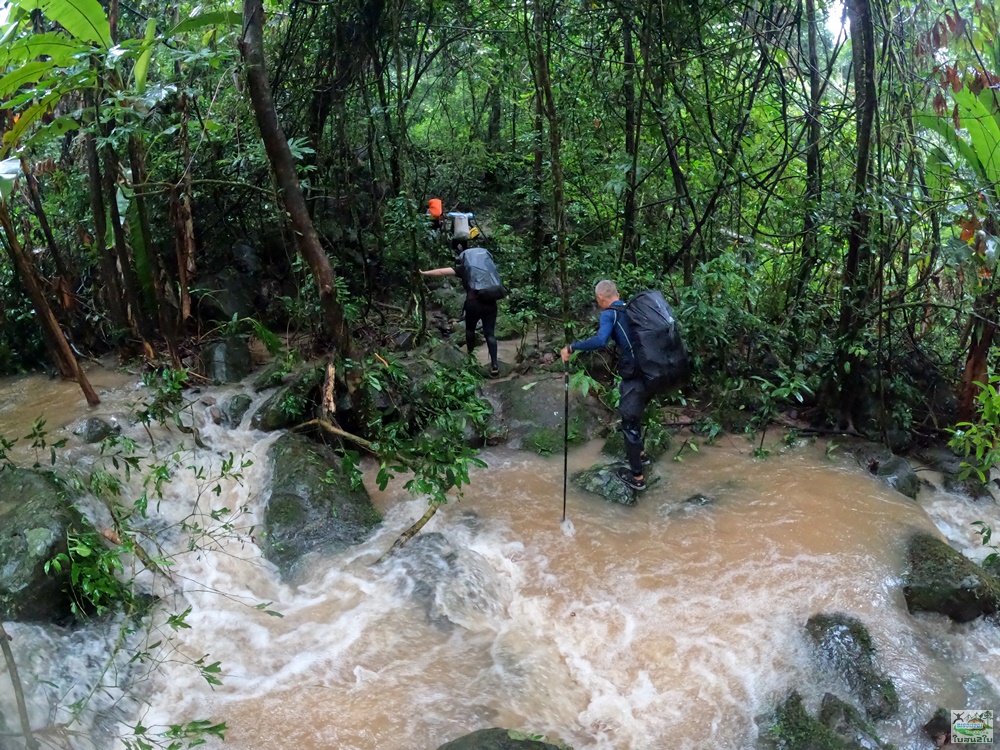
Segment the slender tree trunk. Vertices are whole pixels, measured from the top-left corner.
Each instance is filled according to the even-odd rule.
[[[805,0],[809,48],[810,105],[807,114],[806,192],[805,211],[803,230],[802,258],[796,283],[795,300],[800,299],[815,261],[819,225],[818,216],[819,206],[822,196],[822,170],[820,146],[821,135],[820,110],[821,86],[817,45],[817,24],[815,0]]]
[[[533,123],[534,131],[534,158],[532,168],[532,177],[534,189],[534,204],[532,208],[533,241],[534,259],[533,283],[536,295],[541,298],[541,276],[542,258],[544,253],[545,239],[544,210],[544,177],[543,173],[544,157],[543,145],[544,141],[544,130],[542,94],[536,91],[535,99],[535,111]]]
[[[104,151],[104,176],[105,193],[108,198],[114,243],[122,276],[126,298],[137,333],[146,344],[153,339],[153,332],[145,306],[143,305],[137,276],[130,257],[117,200],[117,156],[111,147],[107,146]],[[114,129],[111,124],[108,129]]]
[[[59,245],[55,240],[40,198],[37,180],[31,172],[26,156],[22,153],[20,159],[22,170],[24,174],[35,215],[54,261],[58,275],[66,284],[71,281],[70,272],[65,262]]]
[[[544,22],[541,8],[536,5],[533,14],[535,58],[535,72],[538,89],[543,96],[544,110],[549,128],[550,159],[553,182],[553,206],[555,217],[556,247],[559,264],[559,278],[561,289],[563,319],[567,343],[569,340],[569,286],[567,268],[567,228],[565,210],[565,194],[563,170],[561,160],[561,129],[552,87],[549,65],[549,59],[544,50],[543,41]]]
[[[86,132],[85,137],[85,146],[89,175],[91,208],[95,234],[95,243],[103,282],[102,287],[104,298],[111,320],[115,327],[121,330],[127,328],[128,324],[115,261],[107,242],[106,210],[104,205],[102,179],[95,138],[92,132]]]
[[[262,0],[244,0],[243,13],[244,34],[240,42],[240,49],[244,60],[249,94],[268,157],[284,199],[285,207],[289,215],[299,252],[310,268],[319,289],[319,300],[323,311],[326,330],[341,355],[350,356],[352,352],[351,340],[341,307],[337,299],[334,272],[312,223],[295,170],[294,162],[286,139],[278,120],[266,72],[263,39],[264,12]]]
[[[8,642],[10,638],[5,629],[3,621],[0,619],[0,649],[3,653],[11,683],[14,690],[17,709],[27,750],[39,750],[40,746],[32,733],[22,686],[17,667],[12,651]]]
[[[871,217],[866,195],[871,164],[872,135],[876,106],[874,32],[870,0],[846,0],[853,36],[853,64],[855,80],[857,160],[850,230],[843,274],[843,288],[838,335],[840,343],[837,360],[837,377],[841,378],[839,391],[838,418],[841,427],[853,427],[853,407],[864,385],[863,375],[860,371],[861,358],[851,352],[851,346],[862,322],[863,309],[870,298],[870,260],[866,251]]]
[[[41,327],[49,349],[50,356],[64,378],[77,380],[89,405],[96,406],[100,401],[72,351],[45,297],[41,281],[30,258],[24,251],[17,237],[16,232],[5,204],[0,202],[0,225],[6,238],[7,248],[13,264],[34,306],[37,319]]]
[[[976,422],[976,398],[981,390],[980,384],[987,384],[989,380],[988,364],[991,347],[997,332],[997,317],[1000,310],[996,292],[991,289],[979,295],[973,306],[973,315],[966,363],[963,371],[960,391],[958,421],[963,422]]]
[[[625,151],[631,165],[626,175],[625,197],[623,215],[622,240],[619,263],[627,256],[632,264],[636,264],[636,199],[638,147],[638,114],[636,110],[635,81],[635,72],[636,62],[632,34],[632,16],[629,11],[622,15],[624,58],[624,80],[623,84],[624,108]]]

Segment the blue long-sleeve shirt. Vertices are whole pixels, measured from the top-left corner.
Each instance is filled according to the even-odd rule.
[[[619,371],[624,375],[633,372],[634,366],[632,347],[632,335],[625,310],[625,303],[619,299],[601,313],[598,332],[593,336],[587,339],[572,343],[571,348],[575,351],[592,351],[605,347],[613,339],[619,351]]]

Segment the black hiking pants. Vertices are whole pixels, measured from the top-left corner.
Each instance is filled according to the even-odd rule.
[[[478,322],[482,321],[483,331],[486,341],[492,368],[496,369],[498,365],[498,347],[495,332],[495,327],[498,313],[496,300],[487,302],[474,298],[467,297],[465,304],[466,340],[468,353],[473,354],[476,338],[475,333]]]
[[[643,474],[641,455],[644,449],[641,429],[644,412],[650,397],[644,382],[641,378],[622,379],[619,388],[620,396],[618,410],[622,423],[621,427],[624,439],[627,459],[633,474],[637,476]]]

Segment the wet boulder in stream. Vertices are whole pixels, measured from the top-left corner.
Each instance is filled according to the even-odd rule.
[[[21,469],[8,469],[0,473],[0,602],[0,619],[33,622],[63,622],[71,616],[70,596],[65,590],[69,585],[69,570],[47,576],[44,569],[46,562],[67,551],[67,531],[91,530],[90,526],[66,498],[61,487],[48,475]]]
[[[273,443],[267,454],[273,466],[270,493],[264,513],[264,531],[261,542],[264,556],[276,564],[284,575],[294,572],[296,563],[308,552],[335,553],[365,540],[382,519],[363,486],[355,488],[343,468],[341,461],[328,446],[313,443],[301,435],[285,434]]]
[[[207,343],[203,346],[199,356],[199,369],[211,383],[222,384],[238,382],[249,374],[252,368],[251,356],[249,346],[245,340],[236,336],[227,336]]]
[[[599,464],[575,474],[571,478],[573,483],[586,491],[600,496],[608,501],[627,506],[635,506],[637,501],[637,492],[628,486],[616,476],[616,471],[622,464]]]
[[[879,750],[890,747],[882,743],[858,711],[851,706],[830,693],[824,694],[818,719],[809,713],[800,694],[795,690],[778,707],[774,713],[770,732],[762,738],[761,746],[783,750]]]
[[[73,434],[79,438],[82,442],[89,444],[98,443],[109,437],[120,433],[121,427],[116,423],[112,423],[99,417],[90,417],[85,420],[74,430]]]
[[[1000,580],[951,547],[941,539],[929,533],[919,532],[910,537],[907,550],[909,567],[904,579],[904,595],[910,612],[934,612],[946,615],[957,622],[969,622],[981,616],[995,614],[1000,608]]]
[[[885,484],[911,499],[915,499],[920,486],[920,480],[908,462],[900,456],[895,455],[887,448],[879,444],[861,439],[853,438],[845,441],[842,446],[845,451],[853,456],[860,466],[867,470]]]
[[[515,377],[505,381],[494,381],[484,387],[485,394],[506,425],[509,447],[530,450],[544,455],[562,452],[564,436],[564,377],[543,376],[529,378]],[[598,436],[609,413],[593,394],[584,397],[578,390],[570,389],[569,440],[571,445],[583,444]]]
[[[530,735],[519,731],[500,728],[488,728],[479,730],[441,745],[437,750],[573,750],[570,746],[560,743],[554,744],[546,738],[535,739],[541,735]]]
[[[839,614],[817,614],[810,618],[806,625],[806,631],[816,648],[816,654],[821,664],[840,677],[863,708],[869,720],[882,720],[893,716],[899,711],[899,698],[892,680],[876,665],[876,651],[867,627],[855,617]]]
[[[309,419],[308,413],[312,403],[312,397],[322,383],[325,376],[325,368],[321,366],[306,366],[297,371],[286,384],[277,389],[253,415],[250,424],[251,428],[267,432],[289,427]]]

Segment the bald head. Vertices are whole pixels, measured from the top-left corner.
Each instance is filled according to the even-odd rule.
[[[602,310],[607,309],[611,304],[619,299],[619,295],[616,284],[609,280],[602,280],[595,286],[595,294],[598,305]]]

